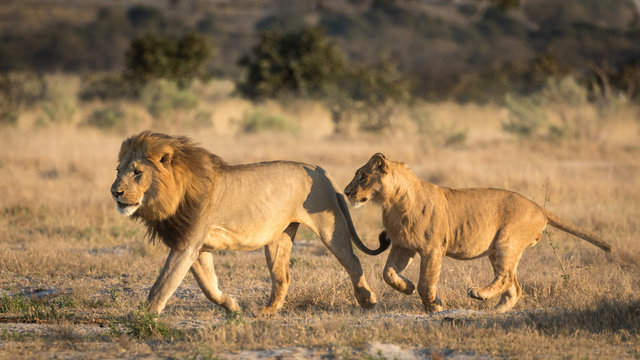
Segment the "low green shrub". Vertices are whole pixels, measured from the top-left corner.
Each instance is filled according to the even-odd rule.
[[[126,126],[126,115],[119,104],[114,104],[94,110],[87,118],[85,123],[89,126],[104,130],[124,129]]]
[[[30,107],[43,100],[45,96],[47,87],[44,77],[33,73],[5,73],[0,75],[0,125],[14,125],[17,121],[19,112],[25,108]]]
[[[110,328],[112,335],[119,336],[124,334],[140,340],[145,339],[157,339],[178,338],[184,336],[180,330],[172,328],[163,323],[158,320],[158,315],[148,312],[144,306],[140,306],[135,313],[130,313],[126,318],[119,321],[110,321]]]
[[[605,113],[599,110],[598,104],[589,103],[587,89],[576,81],[574,77],[569,76],[562,78],[548,78],[546,85],[539,91],[530,95],[522,96],[507,95],[504,102],[509,111],[510,116],[509,121],[503,124],[503,129],[522,138],[534,138],[552,141],[577,140],[582,139],[594,140],[600,136],[605,118]]]
[[[123,78],[122,76],[114,74],[93,74],[84,77],[82,80],[82,84],[78,95],[80,99],[85,101],[98,99],[99,100],[111,100],[129,98],[134,98],[138,96],[140,89],[136,84]]]
[[[141,101],[155,120],[161,124],[168,124],[172,117],[176,122],[176,112],[181,111],[193,111],[197,110],[199,104],[199,100],[196,94],[188,88],[182,89],[178,87],[175,83],[167,80],[159,80],[145,86],[141,92]]]
[[[258,107],[252,111],[245,113],[242,122],[242,127],[244,131],[249,132],[274,131],[294,131],[296,128],[294,124],[286,116],[271,113],[262,108]]]
[[[428,112],[419,106],[411,108],[409,115],[411,120],[416,124],[418,133],[428,138],[430,143],[441,146],[453,146],[462,144],[466,142],[468,134],[468,130],[456,122],[445,124],[436,123],[430,116]]]

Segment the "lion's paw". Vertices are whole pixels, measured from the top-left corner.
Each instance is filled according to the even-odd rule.
[[[415,292],[416,288],[416,287],[412,282],[408,281],[406,281],[406,285],[405,287],[401,292],[407,295],[411,295]]]
[[[277,313],[279,309],[275,307],[269,306],[267,307],[262,307],[258,309],[258,314],[262,316],[269,316],[273,315]]]
[[[377,301],[376,296],[372,291],[362,288],[360,288],[356,290],[356,298],[359,304],[362,308],[368,309],[372,308],[376,305]]]
[[[480,289],[478,288],[469,288],[467,292],[468,296],[469,296],[475,299],[482,300],[486,300],[487,298],[480,293]]]
[[[429,313],[435,312],[439,312],[443,311],[443,307],[440,304],[434,303],[430,304],[425,305],[425,311]]]
[[[236,300],[231,297],[227,295],[225,295],[224,301],[220,305],[224,308],[227,313],[238,313],[240,312],[240,308]]]

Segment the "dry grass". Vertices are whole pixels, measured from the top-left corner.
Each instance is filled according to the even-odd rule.
[[[208,303],[189,274],[159,319],[174,331],[141,339],[128,335],[126,325],[145,297],[167,254],[166,248],[146,244],[143,226],[118,217],[107,189],[114,178],[115,159],[122,136],[66,127],[36,130],[8,129],[0,130],[0,190],[0,292],[8,309],[0,314],[0,359],[19,353],[26,357],[56,356],[65,357],[146,357],[209,358],[235,350],[293,347],[314,347],[341,358],[374,358],[357,352],[373,342],[392,343],[409,348],[448,349],[500,357],[535,358],[640,358],[640,242],[636,241],[640,226],[640,149],[636,122],[618,120],[598,143],[570,142],[559,145],[517,141],[500,131],[501,108],[463,108],[449,103],[429,110],[437,120],[455,114],[470,129],[467,143],[453,147],[437,147],[431,139],[414,136],[384,138],[373,136],[332,138],[294,134],[219,135],[212,130],[186,132],[211,151],[234,163],[279,159],[290,159],[320,164],[343,186],[373,152],[381,151],[391,158],[406,161],[421,178],[450,187],[488,186],[512,189],[542,204],[548,178],[550,202],[546,205],[554,212],[601,235],[615,246],[615,253],[607,255],[587,243],[558,231],[524,254],[518,273],[525,294],[511,314],[495,316],[483,312],[464,316],[452,324],[424,316],[418,295],[404,296],[385,285],[380,275],[386,256],[368,257],[359,253],[368,279],[378,296],[379,304],[374,310],[362,311],[357,305],[345,271],[309,231],[300,230],[292,257],[292,283],[283,312],[270,318],[253,317],[253,311],[267,302],[270,284],[262,251],[216,253],[216,265],[222,288],[236,297],[243,311],[240,317],[226,319],[224,312]],[[490,282],[491,272],[487,259],[464,262],[445,259],[438,289],[447,309],[489,310],[497,300],[480,303],[466,296],[466,288]],[[372,246],[381,227],[379,211],[371,205],[351,212],[359,234]],[[15,303],[20,295],[35,295],[39,288],[49,295],[29,300],[33,309],[42,309],[30,318],[34,328],[16,328],[26,310]],[[417,279],[417,264],[413,264],[405,271],[408,278]],[[556,244],[563,271],[549,242]]]

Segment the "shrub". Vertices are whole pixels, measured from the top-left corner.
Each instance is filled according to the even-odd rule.
[[[275,97],[288,94],[302,96],[321,97],[334,91],[342,74],[345,64],[344,56],[329,40],[324,29],[320,28],[307,28],[300,31],[281,33],[270,31],[265,31],[261,33],[260,43],[253,49],[251,56],[246,56],[241,59],[239,64],[247,69],[247,75],[245,80],[237,85],[237,89],[242,95],[253,99],[258,98]]]
[[[112,334],[118,336],[124,334],[128,335],[136,339],[159,339],[180,337],[184,334],[176,329],[171,328],[158,320],[158,316],[149,312],[141,306],[135,313],[131,313],[122,321],[119,323],[113,320],[110,324]],[[125,327],[123,332],[120,327]]]
[[[362,115],[357,126],[360,130],[372,132],[379,132],[387,130],[394,126],[393,121],[402,105],[408,103],[410,99],[410,87],[408,81],[401,75],[392,61],[385,59],[371,66],[362,65],[351,66],[343,80],[341,90],[334,94],[336,98],[332,102],[339,108],[334,117],[338,130],[345,125],[340,122],[353,121],[354,117],[350,116],[345,117],[341,114],[358,112]]]
[[[344,56],[327,36],[323,28],[306,28],[300,31],[281,33],[273,31],[263,31],[260,42],[253,50],[252,55],[241,58],[240,65],[247,69],[247,75],[244,81],[237,84],[237,89],[243,96],[254,99],[281,97],[290,95],[307,97],[320,98],[331,104],[337,129],[343,129],[352,126],[352,122],[358,120],[357,128],[367,131],[379,132],[392,126],[392,119],[396,114],[397,104],[406,103],[410,97],[409,84],[398,70],[394,62],[385,59],[373,65],[351,65],[347,63]]]
[[[293,131],[295,127],[288,118],[282,115],[278,115],[267,112],[265,109],[259,107],[252,111],[245,113],[242,123],[243,130],[249,132],[272,131]]]
[[[105,100],[121,99],[135,97],[138,95],[139,89],[136,84],[126,80],[126,79],[119,75],[109,74],[94,74],[83,78],[81,88],[79,92],[79,98],[82,100],[92,100],[96,99]]]
[[[77,80],[69,76],[63,75],[50,75],[45,77],[46,90],[41,105],[42,109],[46,116],[46,123],[71,123],[75,114],[78,109],[77,98],[78,88],[78,84]]]
[[[86,124],[90,126],[105,130],[110,130],[117,129],[124,130],[125,126],[125,120],[126,114],[121,108],[119,104],[114,104],[93,111],[86,120]]]
[[[453,146],[463,144],[467,139],[468,133],[468,129],[464,128],[459,123],[455,122],[447,124],[439,124],[430,117],[428,112],[418,106],[414,106],[410,111],[410,118],[416,125],[419,133],[428,137],[430,143],[442,146]]]
[[[205,62],[211,54],[211,49],[205,38],[197,32],[190,32],[175,40],[165,36],[147,35],[133,41],[126,53],[126,66],[125,77],[136,83],[145,84],[154,79],[165,79],[173,81],[181,87],[185,87],[190,84],[192,80],[198,77],[203,77],[203,67]]]
[[[141,100],[151,115],[157,120],[165,123],[178,110],[195,110],[198,106],[199,102],[197,97],[191,90],[179,88],[175,83],[165,80],[160,80],[149,84],[142,89],[141,94]]]
[[[509,121],[503,124],[503,129],[508,132],[515,134],[522,137],[532,137],[538,134],[545,124],[546,122],[546,116],[538,103],[536,98],[532,97],[518,97],[508,94],[505,96],[505,103],[510,113]]]
[[[602,123],[603,117],[592,104],[588,103],[588,93],[586,88],[581,85],[572,76],[561,78],[550,78],[541,90],[531,95],[518,97],[510,95],[505,96],[505,103],[510,113],[510,120],[502,126],[504,130],[525,138],[539,138],[553,141],[587,139],[593,140],[598,137],[602,129]]]
[[[34,105],[44,99],[47,87],[44,77],[31,73],[15,73],[11,74],[0,74],[0,125],[13,125],[17,120],[19,111],[23,109]]]

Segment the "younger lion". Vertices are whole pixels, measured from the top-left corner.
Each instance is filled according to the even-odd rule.
[[[381,240],[389,236],[392,245],[383,274],[385,281],[393,288],[406,294],[413,294],[415,285],[399,274],[406,268],[417,252],[420,256],[420,276],[417,289],[427,312],[442,311],[441,303],[435,293],[443,255],[458,259],[465,260],[488,256],[495,274],[494,281],[484,288],[473,288],[468,291],[469,296],[483,300],[502,294],[501,300],[496,308],[496,312],[505,312],[512,308],[521,296],[521,289],[516,277],[517,266],[524,249],[539,242],[544,227],[548,224],[586,240],[607,252],[611,252],[611,246],[592,233],[562,219],[517,193],[505,190],[482,188],[456,189],[444,188],[420,180],[402,163],[387,160],[383,154],[377,153],[364,166],[357,170],[354,178],[346,188],[345,193],[354,206],[360,206],[370,200],[382,207],[382,218],[385,229],[380,235]]]
[[[154,313],[160,313],[189,270],[208,299],[229,311],[239,311],[236,301],[219,289],[211,252],[217,250],[252,250],[264,247],[272,284],[271,294],[268,306],[261,309],[261,313],[273,313],[282,307],[290,283],[289,266],[292,243],[299,225],[304,224],[316,233],[349,273],[359,305],[366,308],[376,304],[375,295],[366,282],[359,260],[353,253],[351,240],[365,253],[376,254],[384,250],[369,250],[362,243],[355,232],[344,197],[322,168],[302,163],[280,161],[240,165],[229,165],[217,156],[194,144],[190,139],[145,131],[124,141],[118,157],[117,176],[110,190],[120,213],[143,221],[152,239],[159,239],[171,249],[165,264],[149,295],[149,310]]]

